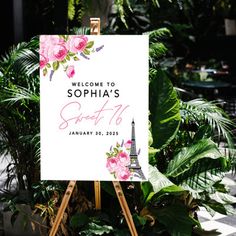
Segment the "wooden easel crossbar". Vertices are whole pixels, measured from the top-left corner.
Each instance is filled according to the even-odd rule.
[[[113,181],[113,185],[120,205],[129,228],[129,230],[132,236],[138,236],[136,228],[128,205],[126,199],[119,181]],[[63,217],[64,213],[69,202],[71,196],[76,184],[76,181],[70,181],[68,185],[60,206],[58,211],[54,222],[50,232],[48,236],[55,236],[57,232]],[[101,188],[100,181],[94,181],[95,204],[95,210],[100,210],[101,208]],[[91,18],[90,21],[90,34],[93,35],[100,35],[100,18]]]

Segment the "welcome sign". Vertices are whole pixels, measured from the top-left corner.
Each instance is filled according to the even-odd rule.
[[[148,36],[113,36],[57,35],[41,35],[40,40],[40,101],[41,157],[41,179],[46,180],[97,180],[142,181],[148,179]]]

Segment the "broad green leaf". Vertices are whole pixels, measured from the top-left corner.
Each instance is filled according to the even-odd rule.
[[[156,168],[150,165],[149,166],[149,181],[151,184],[154,192],[156,193],[160,191],[163,188],[174,185],[171,181]]]
[[[151,183],[149,182],[141,182],[141,188],[143,195],[144,203],[151,192],[152,193],[153,192],[153,188]]]
[[[161,223],[166,226],[167,229],[171,236],[191,236],[192,234],[192,229],[194,225],[199,225],[199,222],[190,217],[188,211],[184,205],[177,203],[173,205],[169,205],[162,208],[153,209],[149,209],[156,215],[157,220]]]
[[[178,196],[182,195],[185,191],[186,192],[182,187],[175,185],[171,185],[173,186],[170,186],[163,188],[157,193],[156,193],[154,197],[155,197],[156,201],[158,199],[162,200],[161,199],[167,195],[171,195]]]
[[[191,176],[180,184],[185,189],[189,191],[194,195],[192,196],[198,197],[194,194],[200,193],[206,191],[209,193],[211,193],[215,191],[214,184],[222,180],[225,174],[219,171],[218,171],[215,173],[211,173],[211,171],[207,171],[196,175]],[[190,190],[193,189],[193,192]]]
[[[176,92],[171,82],[167,77],[164,71],[152,70],[150,72],[150,93],[149,97],[150,105],[150,120],[152,124],[153,146],[154,148],[161,149],[167,146],[172,140],[175,136],[178,130],[180,122],[179,100]]]
[[[116,195],[112,182],[106,181],[102,181],[101,184],[102,189],[112,196],[115,197],[116,197]]]
[[[177,186],[174,184],[153,166],[149,165],[149,182],[145,182],[141,184],[142,192],[143,190],[144,203],[146,204],[155,197],[155,201],[162,197],[166,195],[179,195],[184,194],[185,190],[179,186]]]
[[[152,147],[149,147],[148,150],[149,160],[149,164],[153,165],[152,164],[154,165],[156,161],[155,156],[158,151],[158,150]]]
[[[86,214],[80,213],[76,213],[78,214],[73,215],[70,220],[70,224],[73,229],[76,229],[81,227],[87,224],[88,224],[89,220],[89,218]]]
[[[150,130],[148,132],[148,145],[151,146],[153,142],[152,134]]]
[[[112,226],[104,225],[99,225],[93,222],[89,223],[85,230],[79,232],[79,235],[87,236],[100,235],[107,234],[113,232],[113,228]]]
[[[218,149],[215,143],[209,139],[203,139],[189,147],[184,148],[172,159],[168,165],[167,170],[166,172],[167,176],[176,177],[191,169],[193,164],[200,160],[200,159],[207,158],[217,159],[217,158],[221,157],[221,154]]]
[[[139,214],[134,214],[133,217],[134,222],[136,226],[144,226],[146,224],[147,220],[147,219],[143,217],[138,215]]]

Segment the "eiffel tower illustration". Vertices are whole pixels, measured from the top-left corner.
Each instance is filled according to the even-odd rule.
[[[132,125],[131,138],[132,144],[131,142],[130,159],[130,165],[128,167],[132,175],[141,178],[143,180],[145,180],[146,179],[143,173],[140,165],[138,159],[138,155],[136,151],[136,147],[135,132],[135,123],[133,119],[131,125]]]

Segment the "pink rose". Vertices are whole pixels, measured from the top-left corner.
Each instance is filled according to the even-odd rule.
[[[68,41],[67,43],[67,47],[70,51],[74,53],[81,52],[85,49],[88,41],[88,38],[85,36],[70,36]]]
[[[128,168],[126,167],[121,167],[117,169],[115,175],[118,180],[128,180],[131,174]]]
[[[118,160],[120,165],[123,166],[128,166],[130,163],[130,159],[129,155],[125,152],[120,152],[117,157]]]
[[[118,167],[118,159],[116,157],[112,157],[107,159],[106,167],[109,171],[111,173],[115,172]]]
[[[44,57],[48,58],[48,54],[52,49],[55,45],[60,44],[65,46],[65,42],[64,39],[63,39],[56,35],[51,35],[53,36],[47,35],[41,35],[40,38],[40,51],[39,51],[41,55],[46,56]]]
[[[74,66],[73,65],[69,65],[71,66],[68,66],[66,70],[66,75],[69,77],[67,78],[72,78],[75,74]]]
[[[49,61],[48,58],[47,59],[44,55],[40,54],[40,69],[44,68],[48,62]]]
[[[57,44],[63,43],[65,42],[63,38],[61,38],[57,35],[41,35],[40,38],[40,47],[43,46],[43,47]]]
[[[132,142],[133,141],[129,140],[125,143],[124,142],[124,146],[126,149],[130,149],[131,147]]]
[[[68,51],[64,44],[54,44],[56,45],[51,45],[49,49],[48,50],[48,57],[50,61],[60,61],[64,60],[64,59],[66,56]]]

